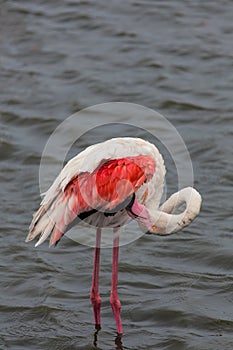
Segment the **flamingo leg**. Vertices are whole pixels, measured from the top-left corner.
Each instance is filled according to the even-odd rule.
[[[111,290],[110,301],[115,319],[116,323],[116,326],[118,335],[122,335],[123,333],[122,323],[121,321],[120,312],[121,304],[119,299],[118,296],[117,283],[118,285],[118,265],[119,245],[119,236],[118,229],[113,229],[113,242],[112,263],[112,285]]]
[[[101,229],[97,227],[96,236],[96,242],[94,254],[94,262],[92,278],[92,284],[90,294],[90,299],[92,303],[94,315],[95,325],[95,327],[97,331],[101,329],[100,310],[101,302],[101,298],[99,292],[99,275],[100,255],[100,251],[101,233]]]

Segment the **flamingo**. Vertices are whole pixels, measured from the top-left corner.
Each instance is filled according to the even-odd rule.
[[[26,242],[30,241],[39,235],[39,239],[35,246],[41,245],[51,234],[49,246],[56,245],[71,223],[78,219],[85,220],[88,224],[96,227],[96,242],[94,250],[94,263],[90,298],[93,308],[95,327],[97,331],[101,329],[101,320],[100,315],[101,299],[99,291],[99,276],[101,237],[101,229],[109,226],[113,231],[112,264],[112,275],[110,301],[115,319],[118,335],[123,335],[123,330],[120,313],[121,305],[117,291],[118,279],[119,229],[131,219],[136,220],[144,232],[163,235],[171,234],[190,224],[200,211],[201,201],[201,196],[194,188],[190,187],[185,188],[174,194],[160,206],[164,186],[165,168],[163,159],[157,148],[152,144],[140,138],[123,137],[125,138],[115,138],[90,146],[69,161],[62,170],[46,193],[37,212],[33,216]],[[184,212],[176,213],[178,208],[185,203]]]

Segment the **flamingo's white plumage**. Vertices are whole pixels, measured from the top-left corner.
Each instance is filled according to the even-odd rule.
[[[171,234],[190,224],[200,211],[201,201],[201,196],[193,187],[187,187],[172,195],[166,202],[159,207],[163,191],[165,172],[163,159],[157,148],[153,144],[138,138],[127,138],[111,139],[102,143],[90,146],[67,163],[45,195],[38,210],[34,215],[26,241],[29,241],[40,235],[36,246],[42,243],[51,233],[50,245],[58,242],[68,226],[76,218],[83,219],[97,228],[93,276],[91,292],[91,298],[93,306],[96,328],[100,329],[100,305],[101,301],[98,290],[101,227],[112,227],[114,235],[113,242],[113,265],[111,303],[115,318],[118,334],[123,333],[120,315],[120,304],[117,292],[117,272],[119,241],[118,229],[131,218],[137,221],[143,230],[158,234]],[[176,214],[174,211],[183,204],[187,205],[182,213]]]

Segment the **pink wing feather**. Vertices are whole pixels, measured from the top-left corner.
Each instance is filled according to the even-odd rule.
[[[50,246],[59,241],[66,228],[76,217],[82,213],[93,209],[112,210],[123,202],[131,195],[139,189],[142,184],[148,182],[154,174],[156,165],[154,158],[148,155],[141,155],[111,160],[107,160],[98,167],[92,173],[84,172],[74,176],[68,183],[63,190],[58,184],[53,191],[48,190],[48,194],[52,193],[52,196],[46,196],[37,212],[34,215],[26,241],[30,241],[40,234],[40,238],[36,244],[36,247],[47,239],[51,232]]]

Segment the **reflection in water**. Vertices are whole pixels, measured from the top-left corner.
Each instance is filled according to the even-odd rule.
[[[94,347],[97,347],[98,333],[99,332],[101,328],[99,328],[97,329],[96,327],[96,331],[94,333],[94,338],[93,343]]]
[[[118,350],[122,350],[123,348],[122,340],[122,336],[118,335],[115,339],[116,348],[114,349]]]
[[[115,346],[116,344],[115,350],[123,350],[122,337],[121,335],[117,335],[115,339]],[[94,333],[94,337],[93,344],[96,349],[98,349],[98,334],[101,328],[97,329]]]

